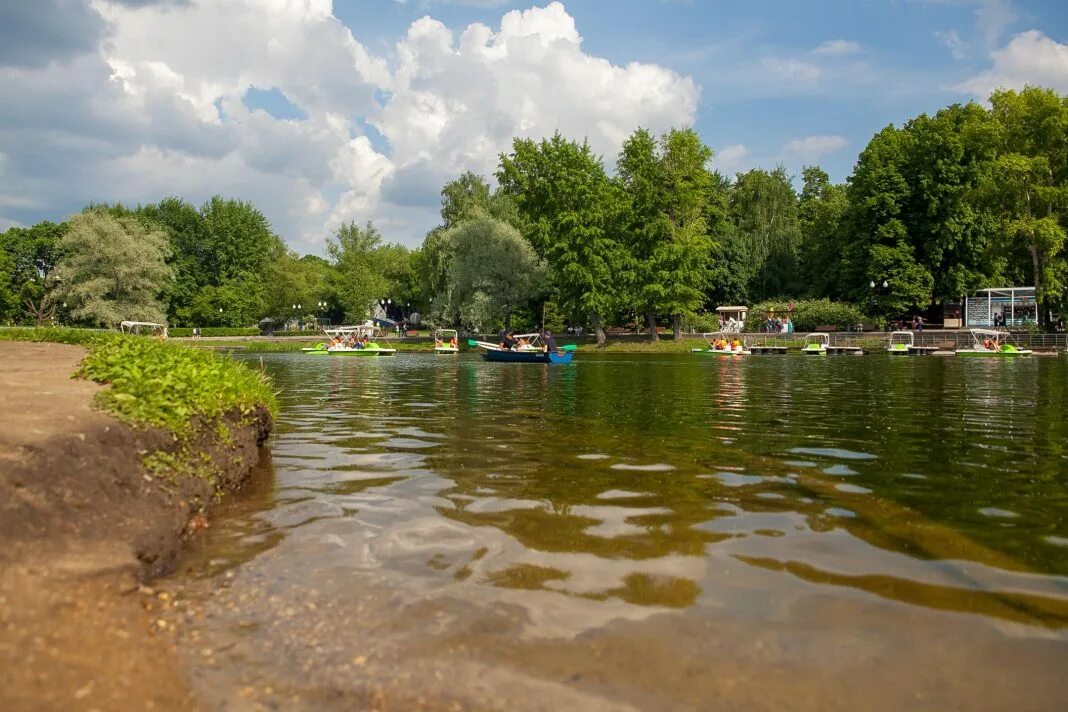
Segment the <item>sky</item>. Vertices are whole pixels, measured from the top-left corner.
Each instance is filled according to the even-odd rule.
[[[846,181],[858,154],[877,130],[953,103],[985,100],[993,88],[1036,84],[1068,93],[1068,1],[1054,0],[562,0],[0,0],[0,229],[67,217],[91,202],[146,203],[177,195],[198,205],[215,194],[252,201],[296,252],[322,254],[326,239],[341,223],[373,221],[386,240],[415,247],[439,220],[441,186],[467,169],[489,177],[514,137],[564,136],[588,140],[611,172],[622,141],[639,125],[658,132],[692,125],[715,152],[714,167],[726,174],[781,164],[796,177],[804,165],[822,165],[835,181]]]

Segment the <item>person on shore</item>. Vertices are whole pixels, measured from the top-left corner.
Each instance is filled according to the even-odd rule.
[[[559,349],[551,331],[546,329],[543,336],[543,341],[544,343],[543,350],[548,353],[558,353]]]

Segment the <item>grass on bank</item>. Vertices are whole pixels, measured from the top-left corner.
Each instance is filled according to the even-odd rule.
[[[89,352],[76,375],[109,386],[97,395],[97,406],[134,426],[153,426],[170,430],[180,441],[190,434],[194,418],[221,428],[224,416],[236,412],[249,418],[262,406],[276,414],[277,404],[271,379],[245,365],[210,352],[140,336],[129,336],[106,332],[71,329],[40,329],[0,328],[0,340],[66,343],[84,346]]]

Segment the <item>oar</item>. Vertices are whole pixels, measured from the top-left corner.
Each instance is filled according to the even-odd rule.
[[[467,343],[469,347],[476,347],[478,346],[478,342],[476,340],[472,339],[467,339]]]
[[[560,348],[561,351],[569,351],[573,352],[578,350],[578,345],[574,344],[568,344],[561,347]]]

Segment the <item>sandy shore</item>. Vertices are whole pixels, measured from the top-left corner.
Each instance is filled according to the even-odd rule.
[[[141,465],[144,454],[175,447],[173,438],[163,431],[134,429],[92,408],[92,398],[102,386],[71,377],[86,352],[80,347],[57,344],[0,342],[0,668],[6,672],[0,690],[0,710],[94,709],[191,709],[194,705],[172,647],[158,632],[165,623],[153,614],[164,604],[144,582],[172,568],[187,535],[206,524],[204,513],[212,501],[211,485],[200,479],[165,481],[150,476]],[[221,471],[224,487],[238,488],[258,459],[258,446],[270,428],[269,416],[255,426],[234,430],[232,442],[222,443],[212,429],[202,428],[194,440],[195,450],[207,451]]]

